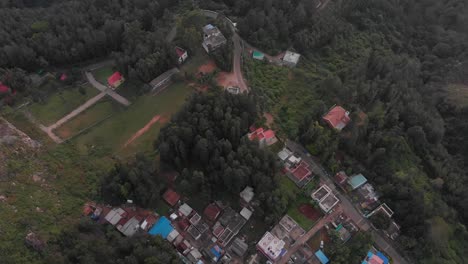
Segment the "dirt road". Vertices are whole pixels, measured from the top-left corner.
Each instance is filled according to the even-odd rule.
[[[118,102],[126,106],[130,106],[130,102],[125,98],[121,96],[111,89],[97,81],[94,77],[91,72],[87,71],[86,70],[85,74],[88,80],[94,87],[102,92],[104,92]]]
[[[23,112],[25,116],[30,122],[34,124],[40,129],[48,135],[55,143],[59,144],[63,142],[63,140],[53,133],[51,129],[38,122],[32,115],[28,110],[23,111]]]
[[[233,70],[234,74],[236,77],[238,85],[242,93],[243,92],[249,92],[249,89],[243,77],[241,61],[242,54],[242,50],[241,39],[236,32],[235,34],[234,32],[233,38],[232,38],[234,43],[233,60]]]

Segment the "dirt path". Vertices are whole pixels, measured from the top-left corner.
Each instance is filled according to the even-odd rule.
[[[126,147],[149,130],[153,125],[154,124],[159,121],[161,117],[160,115],[156,115],[142,128],[139,130],[125,143],[124,148]]]
[[[23,111],[24,114],[29,121],[34,124],[40,129],[48,135],[55,143],[59,144],[63,142],[63,140],[53,133],[51,129],[45,126],[40,123],[34,118],[30,112],[25,110],[26,111]]]
[[[130,102],[125,98],[121,96],[111,89],[97,81],[94,77],[91,72],[87,71],[86,70],[85,74],[88,80],[94,87],[102,92],[104,92],[118,102],[126,106],[130,106]]]
[[[241,92],[249,92],[249,89],[243,77],[241,61],[242,51],[241,39],[236,32],[233,36],[234,48],[233,64],[233,68],[234,76],[235,74],[237,81],[239,89],[240,87]]]

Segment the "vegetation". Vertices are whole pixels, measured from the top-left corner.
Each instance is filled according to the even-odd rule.
[[[372,245],[372,240],[370,234],[361,232],[355,234],[345,245],[336,231],[331,231],[331,243],[328,243],[324,250],[326,255],[333,260],[333,263],[343,264],[348,263],[358,263],[362,262],[363,256],[366,256],[368,251]]]

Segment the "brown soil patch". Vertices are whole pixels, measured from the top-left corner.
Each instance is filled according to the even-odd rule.
[[[150,129],[152,125],[159,121],[161,117],[160,115],[156,115],[142,128],[139,130],[125,143],[124,148],[128,146],[130,144],[135,140],[145,133]]]
[[[219,73],[216,79],[219,86],[226,88],[229,87],[237,87],[239,86],[237,80],[237,79],[234,73],[220,72],[222,73]]]
[[[66,139],[70,137],[71,135],[72,137],[72,130],[68,127],[65,126],[61,127],[61,129],[58,129],[53,132],[55,133],[61,138]]]
[[[207,74],[212,72],[216,69],[216,65],[214,61],[212,60],[211,60],[205,64],[201,65],[198,69],[198,73]]]
[[[319,211],[312,207],[311,205],[307,204],[303,204],[299,206],[299,212],[300,212],[309,219],[313,221],[315,221],[319,219],[321,215]]]
[[[159,123],[164,124],[168,123],[170,120],[171,119],[167,116],[161,116],[159,120]]]

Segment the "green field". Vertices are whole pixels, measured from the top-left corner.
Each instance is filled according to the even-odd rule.
[[[57,92],[51,95],[44,104],[40,103],[35,103],[31,105],[28,109],[37,120],[43,124],[47,126],[52,124],[85,102],[89,99],[98,94],[99,91],[93,87],[89,85],[84,86],[86,93],[84,94],[80,93],[78,87],[66,88],[62,91]]]
[[[124,108],[117,103],[111,98],[106,96],[94,105],[76,117],[66,123],[54,131],[59,137],[63,139],[67,139],[75,135],[79,132],[106,118]]]
[[[111,76],[114,72],[113,66],[105,66],[100,68],[99,68],[92,71],[92,73],[96,80],[105,85],[107,84],[107,78]]]
[[[188,74],[196,74],[198,73],[198,69],[201,65],[205,64],[210,61],[210,58],[202,48],[196,50],[195,54],[189,54],[189,57],[187,61],[182,65],[181,69],[181,73],[183,74],[187,73]]]
[[[132,135],[142,128],[156,115],[160,115],[168,120],[172,114],[178,111],[191,91],[190,88],[183,83],[178,83],[172,85],[161,93],[155,96],[144,95],[139,97],[124,111],[117,113],[109,119],[73,140],[71,141],[76,144],[81,151],[88,152],[93,148],[100,148],[103,154],[107,152],[114,154],[119,153],[125,156],[134,154],[138,151],[147,151],[152,149],[152,142],[156,139],[161,127],[161,122],[156,123],[145,133],[124,149],[124,144],[130,139]]]

